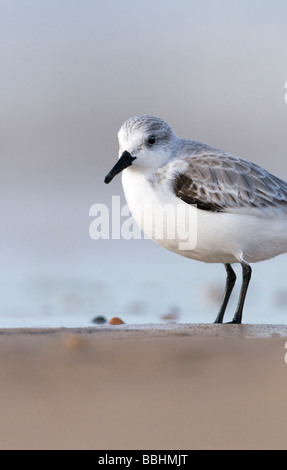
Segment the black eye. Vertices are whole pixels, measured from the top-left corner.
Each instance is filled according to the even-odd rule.
[[[156,141],[155,136],[150,136],[148,140],[148,144],[151,145],[153,145],[155,142]]]

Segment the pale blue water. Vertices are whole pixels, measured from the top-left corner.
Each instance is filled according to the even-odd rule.
[[[114,316],[120,316],[126,324],[163,323],[171,320],[183,323],[211,323],[215,319],[224,287],[225,279],[225,271],[222,266],[199,263],[179,257],[162,249],[151,242],[142,240],[128,242],[110,241],[98,242],[102,245],[91,245],[90,258],[83,254],[82,263],[73,267],[62,265],[57,268],[53,263],[40,273],[28,268],[18,279],[13,274],[1,279],[0,328],[27,327],[76,327],[93,326],[92,319],[100,314],[108,319]],[[253,276],[247,298],[243,319],[244,323],[264,323],[283,324],[287,322],[286,255],[276,259],[253,266]],[[234,266],[239,278],[226,315],[226,321],[231,320],[238,296],[241,278],[240,266]]]

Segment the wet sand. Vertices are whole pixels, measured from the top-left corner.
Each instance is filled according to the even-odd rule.
[[[0,418],[0,449],[162,449],[166,450],[209,449],[287,449],[287,365],[285,361],[287,334],[287,326],[249,325],[182,325],[170,324],[140,327],[123,325],[87,329],[29,330],[0,330]]]

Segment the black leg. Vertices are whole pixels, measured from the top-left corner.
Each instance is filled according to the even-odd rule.
[[[233,320],[231,323],[241,324],[242,320],[242,314],[245,300],[249,284],[251,278],[252,270],[250,266],[247,263],[243,262],[241,264],[242,266],[243,280],[240,294],[239,301]]]
[[[228,302],[234,286],[236,281],[236,275],[230,264],[225,264],[225,266],[227,274],[226,284],[223,301],[218,315],[215,321],[215,323],[222,323]]]

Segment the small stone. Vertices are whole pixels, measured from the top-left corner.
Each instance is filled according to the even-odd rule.
[[[114,318],[110,319],[109,324],[112,325],[119,325],[124,324],[123,320],[122,320],[118,317],[112,317]]]
[[[63,342],[64,346],[68,349],[80,349],[84,347],[85,346],[85,342],[81,336],[77,334],[68,334],[63,338]]]
[[[103,316],[96,316],[96,317],[92,319],[92,323],[100,325],[100,324],[104,324],[107,323],[107,319]]]
[[[161,315],[160,319],[168,321],[173,321],[178,320],[179,316],[179,309],[176,307],[172,307],[168,313]]]
[[[169,321],[173,321],[178,319],[178,316],[174,314],[170,313],[169,314],[165,314],[160,317],[162,320]]]

